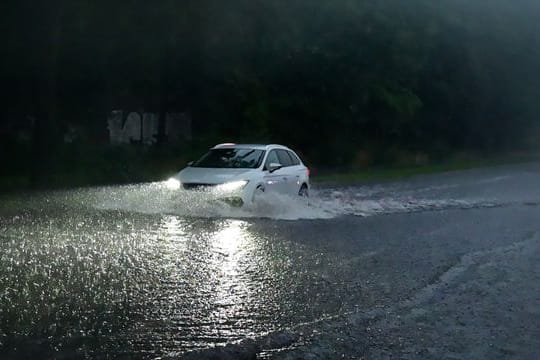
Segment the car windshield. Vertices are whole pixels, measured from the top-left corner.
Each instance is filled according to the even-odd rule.
[[[193,167],[212,168],[256,168],[260,166],[265,151],[261,150],[241,148],[229,148],[225,149],[212,149],[192,165]]]

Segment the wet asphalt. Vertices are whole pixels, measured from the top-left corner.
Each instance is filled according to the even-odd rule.
[[[161,358],[388,359],[533,359],[540,358],[540,163],[531,163],[422,176],[396,182],[344,187],[329,186],[316,188],[310,206],[302,209],[281,201],[265,215],[262,208],[254,215],[223,210],[190,213],[198,203],[158,202],[154,199],[170,196],[150,184],[125,188],[105,188],[2,196],[0,210],[0,353],[2,358]]]

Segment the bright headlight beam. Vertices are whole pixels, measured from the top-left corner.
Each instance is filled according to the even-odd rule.
[[[169,178],[165,183],[165,185],[168,189],[173,190],[177,190],[180,188],[181,182],[174,178]]]
[[[247,185],[248,181],[244,180],[240,180],[242,181],[235,181],[222,184],[218,185],[216,188],[218,191],[229,192],[241,189]]]

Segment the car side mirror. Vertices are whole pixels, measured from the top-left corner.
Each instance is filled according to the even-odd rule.
[[[195,161],[189,161],[187,164],[187,166],[192,166],[194,162]]]
[[[282,165],[278,163],[270,163],[267,168],[268,168],[269,172],[271,173],[283,167],[282,166]]]

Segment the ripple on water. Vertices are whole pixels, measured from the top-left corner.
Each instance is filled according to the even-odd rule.
[[[4,348],[23,352],[21,356],[31,357],[38,353],[50,355],[58,351],[67,356],[98,356],[119,353],[161,355],[233,341],[252,336],[283,326],[293,319],[291,311],[283,312],[282,305],[293,306],[297,302],[290,298],[290,293],[277,287],[294,264],[291,259],[304,250],[288,246],[276,247],[272,239],[262,238],[250,229],[250,224],[242,220],[182,218],[174,215],[152,215],[111,211],[67,212],[46,215],[29,212],[15,219],[0,218],[0,267],[3,275],[0,279],[0,331]]]
[[[45,193],[14,197],[0,205],[0,342],[9,355],[16,347],[25,357],[50,356],[58,350],[67,357],[93,357],[105,354],[138,354],[156,356],[176,354],[190,349],[221,344],[311,320],[339,310],[328,307],[341,304],[340,291],[326,292],[328,285],[318,267],[321,263],[329,264],[325,270],[339,272],[341,260],[332,260],[331,255],[314,252],[300,244],[253,230],[251,218],[292,219],[318,219],[346,215],[370,216],[389,213],[487,206],[493,203],[480,200],[417,198],[410,193],[404,194],[379,188],[362,187],[313,191],[309,201],[270,194],[254,207],[238,209],[214,202],[211,194],[167,191],[160,183]],[[299,307],[308,302],[314,305],[308,312]]]

